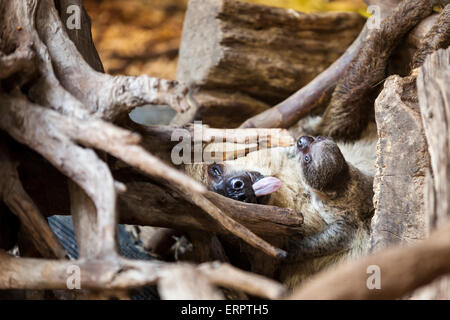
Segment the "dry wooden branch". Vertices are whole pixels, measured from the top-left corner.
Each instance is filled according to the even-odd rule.
[[[180,201],[178,197],[150,183],[133,183],[127,184],[128,192],[120,196],[121,221],[128,223],[172,228],[184,230],[188,229],[225,233],[230,232],[237,235],[251,245],[276,258],[283,258],[286,254],[283,250],[277,249],[259,238],[254,236],[246,229],[242,228],[242,225],[250,227],[253,232],[262,236],[289,234],[293,234],[301,232],[302,217],[293,210],[274,207],[240,203],[211,192],[209,192],[204,200],[196,195],[184,195],[185,198],[191,197],[190,202],[199,207],[191,206]],[[217,215],[213,216],[221,225],[212,224],[202,217],[203,210],[215,210]],[[161,209],[161,201],[165,203]],[[121,176],[130,176],[122,173]],[[177,194],[184,192],[179,190]]]
[[[170,277],[173,271],[179,270],[183,265],[157,262],[131,260],[120,258],[97,260],[93,259],[87,260],[64,261],[33,259],[22,258],[18,259],[0,250],[0,289],[8,289],[12,288],[21,289],[67,289],[68,280],[71,274],[69,271],[75,267],[79,267],[81,279],[80,284],[82,289],[100,290],[127,289],[136,288],[157,283],[161,279]],[[206,277],[209,283],[219,286],[239,289],[252,294],[258,295],[264,298],[270,297],[279,298],[284,291],[283,286],[272,280],[267,279],[244,272],[227,265],[214,263],[212,264],[205,264],[195,267],[195,271]],[[224,270],[234,277],[222,277]]]
[[[255,248],[259,249],[271,256],[278,259],[282,259],[286,257],[287,253],[280,249],[274,247],[267,242],[253,234],[250,230],[246,228],[241,224],[224,214],[222,210],[217,208],[214,204],[207,199],[202,196],[194,194],[192,196],[192,201],[201,208],[206,211],[227,230],[240,238]]]
[[[115,251],[115,201],[116,193],[114,181],[108,168],[105,163],[101,161],[93,151],[82,148],[72,142],[70,133],[76,133],[77,125],[77,120],[72,121],[56,112],[32,104],[19,95],[15,97],[11,95],[0,94],[4,106],[0,112],[0,127],[17,140],[33,148],[51,162],[54,166],[84,189],[94,203],[100,220],[97,232],[102,234],[104,241],[103,245],[110,250]],[[88,124],[83,121],[79,121],[83,125]],[[16,125],[23,122],[22,126]],[[104,190],[99,193],[99,189]]]
[[[78,50],[88,64],[95,70],[103,73],[104,69],[98,53],[93,42],[91,30],[91,20],[84,7],[83,0],[59,0],[54,2],[57,10],[58,10],[61,21],[68,21],[71,13],[66,10],[70,5],[74,5],[82,9],[80,20],[81,28],[66,28],[66,24],[63,24],[69,37],[75,44]]]
[[[408,248],[402,246],[387,249],[383,251],[352,262],[348,262],[338,266],[332,270],[320,273],[296,290],[288,299],[393,299],[400,298],[415,289],[427,284],[443,275],[450,273],[450,224],[446,224],[443,228],[435,232],[429,239]],[[367,282],[371,274],[368,270],[368,266],[377,266],[381,272],[381,289],[368,289]]]
[[[103,242],[109,240],[109,245],[104,244],[106,252],[115,251],[116,246],[114,240],[115,222],[115,202],[116,186],[106,166],[96,158],[94,153],[82,149],[74,145],[69,148],[71,139],[89,147],[94,147],[105,151],[151,175],[175,184],[171,187],[183,194],[185,198],[197,205],[219,222],[229,231],[244,239],[252,245],[275,257],[283,257],[285,253],[262,240],[240,224],[235,222],[201,195],[205,190],[203,186],[180,172],[170,167],[148,153],[136,144],[139,140],[136,135],[100,120],[80,121],[76,119],[68,119],[50,110],[46,110],[30,104],[23,99],[0,95],[8,107],[3,109],[5,122],[0,120],[0,126],[12,134],[16,139],[33,147],[48,159],[65,174],[70,177],[86,190],[90,198],[94,201],[96,208],[104,213],[97,213],[97,217],[103,221],[98,220],[98,232],[105,233]],[[73,156],[78,161],[67,159],[62,162],[56,158],[62,156],[57,151],[51,152],[43,145],[32,145],[35,141],[32,137],[38,134],[45,136],[48,141],[56,141],[56,137],[64,137],[61,141],[65,146],[64,150],[73,150],[73,152],[84,154],[84,156]],[[22,128],[26,132],[20,132],[8,118],[8,114],[19,113],[25,119],[30,119],[29,125]],[[89,161],[85,168],[92,171],[87,171],[84,177],[79,177],[80,167],[80,162],[87,157]],[[52,123],[52,131],[41,131]],[[105,191],[99,194],[97,186],[101,185]],[[99,163],[94,168],[91,163]],[[14,105],[20,105],[14,109],[12,109]],[[108,181],[109,188],[105,189]],[[55,142],[52,147],[57,148]],[[37,127],[40,131],[34,131]],[[33,118],[28,118],[31,114]]]
[[[62,87],[53,73],[53,66],[58,67],[56,61],[63,63],[65,75],[69,74],[84,83],[79,77],[80,73],[70,73],[70,67],[64,63],[72,62],[71,68],[83,66],[90,75],[100,77],[105,76],[96,73],[84,62],[71,41],[67,39],[52,2],[42,0],[38,6],[36,2],[19,3],[20,10],[13,6],[6,8],[14,12],[24,12],[29,19],[24,24],[23,31],[33,39],[42,56],[39,65],[41,73],[46,74],[46,81],[38,82],[37,86],[47,86],[55,84],[55,90],[43,90],[43,95],[38,95],[36,90],[30,89],[34,94],[34,100],[51,106],[62,114],[57,113],[29,103],[16,92],[16,97],[1,94],[2,98],[9,107],[1,109],[3,114],[1,127],[16,139],[38,151],[56,167],[82,187],[94,204],[97,211],[97,232],[103,240],[97,255],[107,255],[116,250],[115,235],[115,203],[117,183],[113,180],[108,168],[92,151],[81,148],[76,143],[106,151],[125,161],[129,162],[148,174],[155,174],[165,181],[169,181],[199,195],[192,196],[185,192],[186,197],[204,208],[209,213],[225,222],[228,230],[246,236],[247,241],[261,246],[275,254],[276,249],[240,225],[232,221],[200,194],[205,190],[203,186],[181,173],[164,164],[137,145],[140,138],[136,135],[99,120],[88,120],[86,117],[93,109],[87,111],[82,104]],[[129,107],[128,95],[129,91],[125,90],[118,97],[115,93],[100,104],[106,109],[95,109],[97,115],[101,112],[103,118],[109,118],[124,111],[121,106]],[[121,78],[117,81],[111,78],[113,87],[120,90],[126,89],[124,81],[135,90],[141,90],[143,94],[150,94],[153,99],[161,99],[159,90],[154,90],[145,86],[134,87],[137,83],[127,78]],[[75,54],[68,57],[64,53],[64,62],[48,55],[44,43],[40,41],[41,37],[49,48],[57,43]],[[39,21],[44,21],[49,11],[53,22],[39,27]],[[24,122],[25,126],[18,128],[12,115]],[[172,99],[172,94],[170,90],[162,94],[165,98]],[[91,101],[82,101],[91,108],[96,104]],[[40,38],[34,29],[34,25],[38,26]],[[52,47],[60,54],[65,51]],[[41,141],[48,141],[50,145],[45,145]],[[71,77],[68,81],[76,80]],[[59,80],[63,79],[60,73]],[[97,95],[96,102],[100,99]],[[136,98],[130,97],[135,102]],[[77,221],[77,229],[80,227]]]
[[[0,185],[0,198],[20,220],[28,235],[39,252],[45,258],[58,258],[65,259],[67,255],[65,251],[34,203],[30,198],[23,188],[21,183],[15,166],[8,150],[6,143],[0,141],[0,175],[2,178]]]
[[[139,132],[144,132],[155,135],[157,134],[163,137],[164,135],[168,136],[172,135],[175,130],[185,130],[188,135],[193,138],[193,142],[201,142],[205,143],[216,142],[243,143],[259,143],[265,147],[284,147],[293,145],[295,143],[294,139],[287,130],[281,129],[221,129],[211,128],[206,125],[197,125],[198,135],[194,134],[196,125],[178,126],[146,126],[138,125],[134,127]]]
[[[255,296],[267,299],[277,299],[277,297],[281,297],[286,291],[285,287],[273,281],[259,275],[257,275],[237,269],[228,264],[216,263],[207,263],[198,266],[199,270],[206,274],[212,282],[219,286],[226,286],[232,289],[245,292]],[[226,279],[240,279],[233,283],[229,283]]]
[[[37,12],[36,28],[48,49],[49,54],[55,66],[55,72],[64,87],[85,105],[89,107],[89,111],[105,119],[113,119],[122,114],[130,111],[134,108],[146,104],[166,104],[181,112],[188,110],[193,102],[189,100],[187,87],[175,81],[163,80],[146,76],[134,77],[119,76],[115,77],[94,71],[84,60],[74,44],[67,35],[52,1],[46,0],[40,2]],[[71,52],[70,56],[66,52]]]
[[[120,219],[122,223],[163,227],[181,230],[192,230],[209,231],[215,233],[227,234],[227,232],[217,224],[211,222],[201,209],[184,200],[175,192],[163,188],[149,181],[137,181],[133,178],[131,181],[123,180],[126,184],[127,192],[119,196]],[[298,234],[302,233],[302,218],[298,213],[291,209],[242,203],[208,191],[206,197],[226,212],[230,217],[244,225],[257,234],[265,238],[274,237],[280,237]],[[132,177],[132,172],[123,171],[122,173],[114,172],[114,176],[121,180]],[[160,206],[163,202],[164,207]]]
[[[221,161],[234,159],[239,156],[245,156],[248,152],[266,148],[291,146],[296,142],[288,131],[284,129],[224,129],[210,128],[206,125],[194,124],[190,124],[183,126],[178,126],[174,125],[164,126],[160,125],[148,126],[135,123],[128,116],[120,121],[120,125],[132,131],[140,134],[142,138],[141,144],[145,149],[170,163],[172,162],[171,155],[173,148],[179,143],[181,138],[191,144],[191,159],[195,160],[195,151],[207,152],[207,145],[211,142],[227,142],[231,147],[229,151],[224,150],[223,154],[211,155],[211,158],[217,158]]]
[[[371,248],[377,250],[401,242],[413,242],[425,238],[427,231],[427,215],[423,212],[429,212],[424,204],[424,191],[426,175],[430,167],[430,156],[427,149],[430,143],[426,141],[418,102],[416,83],[417,72],[415,70],[411,76],[402,78],[398,76],[393,76],[387,79],[383,90],[375,102],[375,112],[379,135],[377,158],[377,170],[374,183],[375,196],[374,201],[376,210],[372,223],[372,233]],[[445,135],[437,134],[445,125],[432,125],[437,131],[432,134],[441,139],[445,139]],[[428,34],[435,34],[437,28],[433,27]],[[442,26],[442,22],[436,22],[434,26]],[[439,183],[445,188],[446,183]],[[433,87],[441,87],[437,85]]]
[[[17,48],[15,52],[9,55],[4,55],[0,50],[0,79],[4,79],[9,77],[14,74],[24,69],[30,71],[30,73],[33,71],[35,66],[33,60],[35,56],[34,52],[31,47],[30,43]]]
[[[158,290],[162,299],[169,300],[224,300],[223,292],[221,292],[211,284],[206,276],[198,272],[194,266],[184,265],[175,268],[166,276],[161,278],[158,282]]]

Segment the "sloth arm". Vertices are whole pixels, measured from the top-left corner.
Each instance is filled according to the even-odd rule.
[[[355,234],[357,229],[357,224],[352,220],[353,214],[348,212],[347,213],[341,214],[339,218],[333,222],[327,225],[325,229],[312,235],[291,242],[288,249],[288,256],[286,260],[289,262],[293,262],[302,261],[307,259],[327,256],[345,250],[350,249]]]

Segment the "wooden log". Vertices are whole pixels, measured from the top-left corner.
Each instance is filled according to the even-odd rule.
[[[431,159],[431,165],[433,173],[433,188],[435,201],[430,201],[429,204],[436,204],[427,208],[430,215],[431,228],[435,228],[443,225],[450,215],[450,103],[450,49],[438,51],[427,58],[426,62],[420,70],[417,81],[420,109],[428,144],[428,148]]]
[[[391,246],[395,244],[413,242],[424,238],[426,234],[423,194],[426,171],[429,167],[429,157],[418,105],[415,76],[402,78],[398,76],[393,76],[387,79],[383,90],[375,102],[375,113],[378,130],[378,137],[376,171],[374,182],[374,198],[375,212],[372,222],[372,231],[371,246],[372,250],[376,250]]]
[[[450,88],[450,49],[438,51],[427,58],[423,66],[419,71],[417,82],[420,109],[428,144],[428,149],[430,154],[432,170],[433,174],[428,173],[425,202],[428,226],[429,233],[434,229],[442,227],[450,217]],[[425,288],[417,295],[422,298],[433,299],[450,299],[450,277],[446,276]]]
[[[239,124],[251,115],[257,114],[267,107],[283,100],[313,79],[340,56],[358,35],[364,23],[364,18],[355,13],[332,12],[327,13],[309,14],[283,9],[231,0],[190,0],[186,14],[179,57],[177,79],[201,89],[195,96],[199,107],[187,116],[182,116],[174,121],[181,122],[200,118],[207,123],[219,127],[231,127]],[[236,113],[237,108],[242,111]]]

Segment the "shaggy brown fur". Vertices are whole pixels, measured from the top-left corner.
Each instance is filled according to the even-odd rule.
[[[383,22],[379,29],[373,29],[360,52],[349,67],[333,93],[330,103],[321,122],[316,130],[316,134],[320,134],[331,137],[334,139],[352,141],[358,139],[365,128],[373,112],[373,104],[380,84],[387,76],[386,71],[389,58],[403,36],[422,20],[432,13],[432,1],[426,0],[404,0],[398,6]]]

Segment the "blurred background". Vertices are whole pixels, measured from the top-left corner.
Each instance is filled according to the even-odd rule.
[[[183,20],[188,0],[83,0],[92,21],[92,27],[93,37],[106,71],[111,74],[136,75],[146,74],[151,76],[169,79],[175,79],[178,52],[183,24]],[[362,0],[337,0],[333,1],[321,0],[247,0],[251,2],[293,9],[305,12],[332,11],[355,11],[365,15],[365,6]]]

